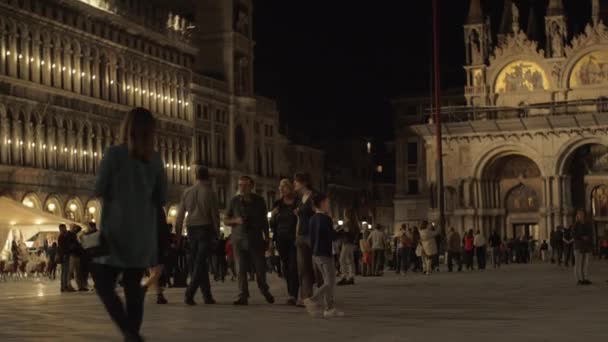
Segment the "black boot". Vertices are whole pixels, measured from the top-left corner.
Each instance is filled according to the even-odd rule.
[[[167,299],[164,297],[163,293],[159,293],[158,295],[157,293],[157,304],[163,305],[168,303]]]

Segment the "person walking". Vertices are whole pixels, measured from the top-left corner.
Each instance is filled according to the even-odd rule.
[[[69,232],[67,230],[67,226],[64,224],[60,224],[59,229],[60,233],[58,239],[58,249],[57,251],[59,263],[61,266],[61,292],[75,292],[75,289],[71,286],[70,267],[70,251],[71,245]]]
[[[418,248],[417,248],[420,244],[420,233],[419,228],[415,226],[412,231],[412,243],[411,258],[414,262],[414,272],[421,272],[423,271],[422,260],[421,256],[419,256],[417,252],[416,252]]]
[[[82,227],[77,225],[73,225],[68,233],[68,239],[70,258],[69,264],[70,270],[70,278],[73,278],[75,280],[79,292],[89,292],[88,285],[84,281],[82,271],[82,258],[84,255],[84,250],[79,239],[79,237],[82,231]],[[71,280],[67,281],[71,283]]]
[[[575,222],[573,230],[573,234],[575,255],[575,274],[578,285],[591,285],[592,283],[588,277],[588,272],[592,249],[593,249],[593,244],[592,240],[593,236],[593,230],[591,224],[587,221],[585,211],[579,209],[576,214]]]
[[[474,253],[475,252],[474,239],[473,231],[471,228],[465,235],[463,239],[463,245],[464,249],[466,266],[467,270],[472,270],[474,269],[473,265]]]
[[[230,202],[226,214],[226,224],[232,226],[232,245],[236,263],[239,293],[234,305],[248,305],[249,294],[246,264],[250,263],[254,265],[256,279],[259,290],[269,304],[273,304],[275,300],[269,291],[269,287],[266,281],[265,249],[269,248],[270,238],[266,204],[264,199],[259,195],[252,193],[255,184],[252,178],[248,176],[241,176],[238,180],[239,193]]]
[[[398,236],[398,242],[399,246],[397,255],[399,260],[398,264],[399,266],[396,271],[399,275],[402,271],[404,275],[409,271],[410,265],[410,260],[413,246],[411,233],[407,229],[405,225],[402,225],[401,229],[400,236]]]
[[[57,251],[58,251],[58,247],[57,242],[53,242],[47,251],[48,259],[47,274],[50,280],[55,280],[56,278],[57,260],[58,256]]]
[[[384,266],[384,260],[386,245],[386,236],[381,225],[377,224],[374,230],[373,229],[368,238],[368,242],[370,243],[372,250],[372,261],[373,265],[372,276],[381,276],[383,272]]]
[[[564,265],[567,267],[573,266],[575,264],[574,245],[573,228],[569,227],[564,229],[563,235],[564,251]]]
[[[95,188],[95,194],[103,200],[103,209],[101,213],[100,230],[108,250],[107,255],[96,257],[93,276],[97,293],[109,315],[122,333],[126,341],[143,341],[140,332],[144,311],[144,293],[141,282],[145,269],[158,264],[158,228],[157,212],[165,203],[167,188],[164,166],[161,157],[154,149],[156,122],[153,116],[147,109],[135,108],[127,114],[122,124],[118,144],[107,149],[99,166]],[[126,309],[114,289],[120,273],[125,293]]]
[[[430,275],[433,271],[433,261],[436,254],[437,256],[438,250],[436,236],[438,235],[437,231],[428,227],[428,222],[424,221],[421,225],[420,230],[420,241],[422,248],[422,254],[424,266],[423,265],[425,275]]]
[[[344,313],[336,309],[334,299],[336,280],[335,262],[332,256],[333,242],[336,236],[333,226],[333,222],[331,218],[328,214],[330,207],[329,198],[323,194],[315,194],[313,200],[316,210],[315,214],[310,221],[310,234],[314,265],[321,274],[323,278],[323,283],[318,289],[314,295],[308,299],[304,300],[304,304],[311,315],[316,316],[319,314],[320,301],[324,301],[324,306],[323,317],[328,318],[339,317],[344,315]]]
[[[296,211],[298,218],[296,242],[297,256],[297,263],[300,291],[300,297],[301,301],[310,298],[313,294],[313,284],[315,280],[312,257],[312,251],[310,243],[310,236],[309,232],[310,224],[310,219],[315,213],[313,201],[312,200],[314,193],[312,189],[310,176],[306,173],[298,173],[294,175],[294,188],[299,197],[298,204]]]
[[[217,273],[215,281],[225,282],[225,278],[227,274],[228,270],[226,255],[226,239],[223,233],[220,234],[215,252],[216,254],[216,269]]]
[[[343,277],[337,284],[338,286],[349,285],[355,285],[355,267],[354,258],[355,244],[357,241],[357,237],[361,230],[358,218],[355,211],[353,208],[345,210],[345,222],[340,231],[339,236],[341,242],[340,257],[339,259],[340,263],[340,269]]]
[[[91,273],[92,256],[84,249],[81,258],[81,283],[88,292],[88,280]],[[84,237],[88,236],[97,232],[97,228],[95,222],[89,222],[86,231],[81,232],[78,237],[80,246],[82,246]]]
[[[557,226],[552,232],[550,236],[551,258],[551,264],[557,262],[558,266],[562,266],[562,261],[564,246],[563,226]]]
[[[220,233],[220,223],[217,197],[211,186],[208,168],[200,166],[196,170],[196,184],[185,190],[182,196],[175,224],[176,234],[180,240],[182,236],[182,228],[185,222],[189,240],[189,255],[191,274],[191,279],[185,292],[184,302],[190,306],[196,305],[194,298],[200,288],[205,304],[211,305],[216,303],[213,298],[209,278],[209,268],[210,258],[217,244]],[[188,217],[184,216],[187,211]]]
[[[448,267],[448,272],[453,272],[453,262],[455,261],[458,267],[458,272],[462,272],[462,260],[461,255],[462,251],[460,234],[453,229],[455,228],[450,228],[447,240],[448,248],[448,255],[447,259]]]
[[[372,250],[370,244],[368,240],[370,234],[369,230],[365,230],[360,236],[359,244],[362,255],[361,262],[361,272],[363,277],[371,276],[372,272]]]
[[[475,235],[474,240],[475,252],[477,260],[479,270],[485,270],[486,264],[486,246],[487,242],[484,236],[483,236],[479,230],[478,230]]]
[[[168,302],[164,295],[164,286],[168,283],[167,276],[167,268],[165,267],[169,261],[169,257],[171,240],[171,234],[172,226],[168,224],[164,209],[159,208],[157,216],[158,216],[158,259],[157,264],[149,269],[149,277],[143,285],[144,291],[148,291],[152,287],[156,292],[157,300],[157,304],[162,305],[168,304]]]
[[[500,236],[497,231],[494,231],[491,235],[489,239],[490,247],[491,248],[492,262],[494,268],[500,268],[502,255],[501,250],[502,240]]]
[[[540,247],[540,256],[541,260],[543,263],[546,262],[549,246],[546,240],[543,240]]]
[[[282,269],[282,273],[286,283],[288,295],[287,304],[293,306],[297,304],[297,300],[299,289],[298,269],[297,259],[296,238],[298,218],[295,213],[299,204],[294,191],[293,184],[290,179],[282,179],[279,184],[279,193],[281,198],[274,203],[272,211],[271,225],[273,233],[273,238],[277,247],[281,261]]]
[[[231,240],[231,235],[226,238],[225,250],[227,266],[231,273],[231,281],[235,281],[236,277],[236,266]]]

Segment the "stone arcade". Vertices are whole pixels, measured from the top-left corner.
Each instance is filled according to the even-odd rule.
[[[253,96],[253,43],[250,24],[253,9],[251,0],[174,1],[114,0],[1,0],[0,5],[0,193],[24,204],[80,222],[95,220],[102,208],[91,196],[95,173],[105,148],[116,142],[121,118],[133,106],[147,107],[159,118],[160,126],[156,147],[163,157],[170,186],[170,202],[176,204],[183,189],[192,182],[192,167],[198,164],[209,166],[222,207],[234,192],[237,176],[248,173],[257,180],[257,192],[269,201],[274,199],[279,175],[288,173],[284,162],[288,139],[279,133],[278,111],[274,101]],[[189,14],[191,21],[184,19],[183,13]]]

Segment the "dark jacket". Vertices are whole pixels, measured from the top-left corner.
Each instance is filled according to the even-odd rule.
[[[294,212],[300,203],[296,200],[290,205],[285,203],[281,198],[273,204],[273,209],[278,209],[278,213],[274,215],[271,221],[271,225],[274,235],[275,240],[281,239],[282,240],[295,240],[298,218]]]
[[[333,221],[327,214],[317,213],[310,219],[310,234],[313,256],[332,257],[333,242],[335,239],[335,232],[333,228]]]
[[[232,227],[231,239],[234,246],[238,245],[243,247],[242,242],[246,242],[250,246],[257,248],[263,248],[264,238],[269,236],[269,225],[267,219],[267,209],[265,201],[261,196],[251,193],[249,201],[245,201],[242,196],[235,196],[230,203],[226,214],[228,218],[240,217],[244,218],[244,224],[240,225],[236,225]]]
[[[298,236],[310,237],[309,229],[310,231],[310,220],[313,215],[315,215],[315,211],[314,206],[312,202],[312,198],[313,198],[315,194],[311,193],[306,202],[299,201],[298,210],[299,225],[298,232]]]
[[[590,253],[593,248],[593,243],[592,239],[593,233],[592,228],[590,223],[584,222],[577,222],[574,226],[573,232],[574,242],[574,248],[579,251],[583,253]]]
[[[501,243],[501,239],[499,235],[494,233],[495,234],[492,234],[489,240],[490,244],[491,247],[494,248],[500,247]]]
[[[550,244],[552,248],[563,248],[563,243],[564,245],[563,239],[564,237],[562,232],[561,229],[552,232],[550,238]]]

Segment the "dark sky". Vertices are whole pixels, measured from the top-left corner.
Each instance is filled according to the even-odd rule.
[[[390,99],[401,94],[428,93],[430,88],[432,19],[431,0],[386,0],[364,1],[329,0],[289,1],[282,0],[254,0],[255,77],[256,93],[278,100],[283,124],[289,127],[289,135],[300,143],[325,143],[333,138],[368,136],[384,139],[391,138],[393,132]],[[441,72],[443,88],[464,86],[464,56],[463,25],[470,0],[441,0]],[[581,31],[589,17],[591,0],[565,0],[566,10],[572,15],[570,32]],[[547,0],[517,0],[525,30],[531,1],[535,4],[537,23],[542,28]],[[503,0],[482,0],[483,5],[490,13],[493,26],[498,26],[503,6]]]

